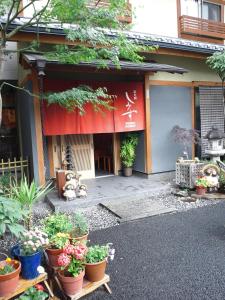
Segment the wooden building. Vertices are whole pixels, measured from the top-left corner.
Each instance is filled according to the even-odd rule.
[[[117,70],[112,66],[107,70],[96,70],[97,62],[77,65],[64,65],[57,62],[45,60],[42,56],[27,53],[23,53],[19,58],[18,80],[19,84],[26,87],[35,94],[51,91],[59,91],[82,84],[88,84],[94,87],[99,86],[106,86],[111,94],[118,96],[114,101],[115,111],[105,111],[105,114],[95,113],[88,106],[85,116],[79,116],[79,112],[69,113],[55,106],[48,107],[36,98],[21,94],[17,96],[18,134],[20,142],[20,151],[23,156],[29,156],[31,164],[31,171],[37,182],[43,183],[47,177],[54,176],[56,168],[61,168],[64,160],[66,147],[68,144],[72,146],[77,170],[85,178],[93,178],[97,175],[101,175],[98,168],[98,156],[102,159],[106,173],[118,175],[121,169],[119,153],[120,145],[124,132],[133,131],[137,132],[139,136],[139,142],[134,170],[146,176],[154,173],[174,170],[175,159],[181,154],[181,148],[175,144],[170,135],[171,129],[176,125],[187,128],[195,128],[205,130],[212,125],[212,119],[221,113],[221,99],[220,81],[217,75],[208,68],[205,62],[206,58],[215,52],[224,50],[225,27],[224,20],[224,1],[220,0],[205,1],[179,0],[137,1],[133,0],[129,3],[136,8],[137,21],[133,20],[134,26],[133,30],[126,33],[129,39],[136,39],[148,45],[158,45],[159,49],[153,53],[146,53],[146,62],[138,65],[122,61],[122,70]],[[46,45],[67,43],[62,27],[39,28],[40,42]],[[36,28],[28,27],[14,37],[14,41],[28,43],[36,38]],[[208,94],[216,109],[210,111],[211,103],[205,111]],[[161,18],[156,18],[158,12],[165,17],[163,23]],[[145,7],[140,8],[137,3],[142,3]],[[45,75],[39,76],[41,68]]]

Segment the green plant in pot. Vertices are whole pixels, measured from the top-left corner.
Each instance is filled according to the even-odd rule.
[[[87,221],[83,214],[78,212],[79,213],[75,213],[72,217],[72,220],[74,227],[71,233],[71,240],[77,242],[77,241],[86,242],[87,240],[89,229]]]
[[[43,249],[45,247],[49,244],[49,241],[46,233],[43,232],[37,228],[33,229],[35,230],[25,231],[23,232],[21,236],[19,244],[15,245],[12,249],[11,251],[13,255],[19,259],[21,263],[21,273],[23,278],[28,280],[33,279],[39,276],[38,267],[42,266],[41,265],[41,261]]]
[[[225,173],[221,172],[219,178],[219,190],[221,193],[225,193]]]
[[[18,298],[15,300],[44,300],[48,299],[49,295],[45,292],[43,286],[39,284],[37,284],[33,287],[31,287],[28,289]]]
[[[202,177],[198,177],[195,182],[196,192],[199,195],[204,195],[206,192],[208,186],[208,182],[206,177],[204,176],[200,176]]]
[[[103,279],[105,274],[106,267],[108,258],[109,256],[112,260],[114,258],[115,250],[115,249],[110,248],[111,244],[107,244],[105,245],[96,245],[88,247],[88,251],[86,255],[85,278],[86,277],[88,281],[94,282],[99,281]]]
[[[132,168],[135,160],[136,154],[136,148],[138,144],[138,137],[136,133],[128,133],[124,139],[123,139],[120,150],[120,155],[123,166],[124,176],[131,176],[132,174]]]
[[[4,297],[7,295],[14,292],[16,289],[19,283],[19,274],[21,269],[21,265],[19,261],[15,260],[13,260],[5,255],[6,259],[0,261],[0,297],[3,297],[3,299],[5,299]]]
[[[70,236],[70,234],[73,229],[73,225],[71,221],[71,218],[66,214],[60,213],[56,213],[48,216],[42,221],[43,231],[47,233],[50,241],[49,247],[46,249],[46,253],[48,257],[49,264],[54,267],[58,267],[58,263],[57,262],[58,256],[62,253],[64,245],[69,242]]]
[[[59,255],[58,260],[58,264],[61,268],[61,271],[58,272],[58,277],[64,291],[68,296],[73,295],[77,293],[82,289],[85,265],[85,256],[87,251],[87,247],[80,242],[78,242],[74,245],[69,243],[64,247],[63,252]]]

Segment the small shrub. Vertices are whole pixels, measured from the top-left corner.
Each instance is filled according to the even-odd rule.
[[[58,233],[69,233],[72,231],[73,227],[71,220],[68,215],[60,213],[56,213],[51,215],[50,215],[45,218],[42,223],[43,227],[43,231],[47,233],[50,239]]]

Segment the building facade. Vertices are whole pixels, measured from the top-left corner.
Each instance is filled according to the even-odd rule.
[[[184,128],[197,128],[203,133],[212,126],[216,116],[221,113],[221,105],[222,101],[219,77],[209,69],[206,63],[206,58],[215,52],[224,50],[225,27],[224,20],[224,1],[220,0],[201,1],[187,0],[133,0],[128,3],[133,13],[126,21],[133,24],[132,30],[126,33],[128,38],[139,40],[147,45],[156,45],[160,47],[155,52],[146,54],[146,66],[133,66],[129,68],[125,65],[120,71],[114,69],[98,71],[91,65],[82,66],[64,65],[49,61],[45,62],[45,76],[40,79],[38,75],[38,65],[44,58],[23,54],[19,57],[17,77],[18,83],[28,89],[35,94],[51,91],[58,91],[76,86],[80,84],[88,84],[94,87],[99,86],[107,86],[110,92],[117,95],[117,99],[114,104],[116,108],[114,112],[105,112],[105,116],[87,109],[86,115],[81,118],[77,112],[69,113],[52,106],[47,107],[40,102],[38,98],[28,96],[21,93],[16,96],[17,134],[19,147],[18,155],[29,156],[31,172],[37,182],[43,183],[47,177],[55,177],[55,171],[63,166],[68,145],[72,148],[76,171],[82,174],[83,178],[93,178],[100,175],[112,174],[119,175],[121,168],[120,153],[120,144],[125,132],[136,131],[139,137],[139,141],[134,170],[147,176],[153,173],[164,172],[174,170],[176,158],[182,154],[182,147],[176,144],[171,136],[171,129],[177,125]],[[62,28],[49,28],[40,28],[40,39],[43,44],[66,43]],[[21,43],[33,41],[36,35],[35,28],[28,28],[14,36],[14,41]],[[198,154],[193,147],[189,150],[193,156]],[[100,169],[98,165],[98,157],[102,159]]]

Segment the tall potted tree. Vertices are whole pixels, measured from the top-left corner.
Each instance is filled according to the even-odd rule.
[[[123,175],[127,177],[132,175],[132,168],[135,160],[136,154],[136,149],[138,142],[138,137],[136,133],[128,133],[122,142],[120,152],[120,156],[122,161],[123,167]]]

